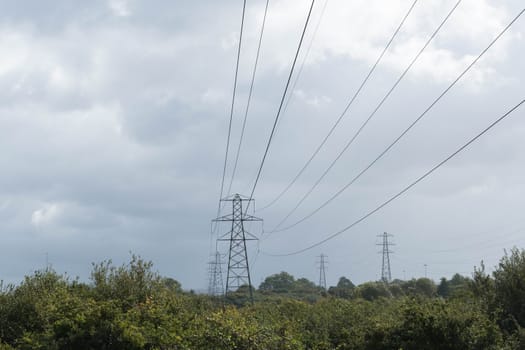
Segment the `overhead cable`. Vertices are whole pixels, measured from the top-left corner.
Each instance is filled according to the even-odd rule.
[[[263,210],[273,205],[294,185],[323,147],[344,117],[353,103],[356,99],[387,51],[403,25],[415,6],[418,0],[415,0],[412,4],[382,51],[360,85],[347,104],[345,108],[320,144],[305,164],[292,180],[272,201],[259,210]],[[295,81],[292,91],[295,89],[295,84],[297,83],[298,77]],[[290,100],[291,96],[285,106],[285,110]],[[299,72],[302,71],[302,65],[301,68]]]
[[[257,175],[253,186],[251,191],[250,198],[248,202],[247,207],[249,207],[259,180],[270,146],[272,141],[283,105],[293,73],[306,31],[311,15],[315,0],[312,0],[306,20],[303,29],[297,49],[295,55],[286,84],[279,106],[272,128],[265,150],[262,160],[258,169]]]
[[[425,117],[430,110],[443,98],[484,55],[516,21],[523,13],[525,10],[524,8],[489,44],[462,72],[419,116],[399,135],[370,163],[349,182],[322,204],[315,209],[292,224],[284,228],[272,230],[272,232],[279,232],[287,230],[303,222],[314,215],[336,198],[354,183],[372,167],[400,141],[419,121]]]
[[[420,182],[457,155],[502,121],[509,116],[525,102],[525,99],[522,100],[484,129],[443,160],[433,167],[407,186],[384,202],[360,218],[344,228],[331,234],[322,240],[306,247],[286,254],[276,254],[262,253],[269,256],[287,256],[296,255],[304,252],[319,246],[349,230],[379,211],[404,194]]]
[[[268,10],[269,0],[266,0],[266,3],[262,22],[261,29],[259,37],[257,51],[254,66],[252,73],[251,80],[245,112],[240,136],[235,158],[234,166],[232,172],[231,178],[228,189],[227,193],[229,194],[234,180],[237,168],[239,158],[244,136],[248,114],[250,106],[254,85],[255,78],[257,70],[263,36],[266,20]]]
[[[232,98],[230,112],[228,129],[225,154],[224,161],[221,184],[219,200],[217,212],[217,217],[221,216],[220,215],[221,205],[221,200],[224,194],[224,185],[227,165],[232,126],[233,117],[235,101],[237,85],[238,75],[243,33],[246,8],[246,0],[244,0],[243,4],[241,22],[240,27],[239,40],[238,44],[234,78]],[[213,230],[213,234],[216,230],[217,226],[216,224]]]

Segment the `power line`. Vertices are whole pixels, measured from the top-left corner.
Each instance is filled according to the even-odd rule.
[[[299,254],[321,245],[347,231],[382,209],[389,204],[401,196],[436,170],[453,158],[458,154],[465,149],[499,123],[506,118],[517,109],[525,102],[525,98],[508,111],[471,139],[466,143],[443,160],[407,186],[396,194],[365,215],[344,228],[330,235],[324,239],[305,248],[286,254],[264,254],[271,256],[289,256]]]
[[[246,0],[244,0],[243,3],[242,15],[240,28],[239,41],[237,52],[236,64],[235,71],[233,89],[231,106],[230,113],[228,130],[226,146],[222,177],[219,201],[217,212],[217,218],[220,214],[221,206],[221,201],[223,194],[226,171],[228,157],[232,126],[233,115],[234,111],[235,100],[237,85],[239,65],[243,32],[246,6]],[[218,225],[216,225],[213,231],[215,231]]]
[[[272,232],[279,232],[287,230],[303,222],[318,212],[341,194],[364,174],[382,158],[386,154],[391,150],[393,146],[399,142],[440,100],[451,89],[483,56],[493,45],[512,25],[523,13],[525,10],[524,8],[489,44],[465,69],[429,106],[387,147],[367,166],[348,183],[317,208],[294,223],[284,228],[277,230],[274,229]]]
[[[248,97],[246,106],[244,116],[240,137],[237,149],[235,160],[231,178],[227,193],[230,193],[236,172],[242,144],[249,110],[253,91],[255,78],[257,70],[260,53],[261,46],[266,20],[269,2],[269,0],[266,0],[266,3],[263,17],[259,39],[254,67],[252,74]]]
[[[266,147],[262,160],[257,173],[256,179],[251,192],[250,196],[250,200],[252,199],[261,174],[264,163],[267,156],[272,139],[275,132],[276,128],[286,95],[296,63],[302,44],[312,11],[315,1],[316,0],[312,0],[309,10],[300,39],[286,84],[279,106],[268,141]],[[250,205],[251,201],[249,201],[248,206]]]
[[[412,11],[418,0],[415,0],[396,29],[385,47],[379,56],[361,84],[348,103],[345,108],[320,144],[305,164],[288,185],[268,204],[260,210],[268,208],[277,202],[295,183],[303,173],[320,151],[329,138],[335,130],[357,97],[380,62],[393,41],[399,32],[405,21]],[[292,92],[295,88],[295,84],[297,83],[298,78],[297,78],[293,87]],[[287,101],[285,108],[285,110],[291,98],[291,97]],[[302,72],[302,65],[301,68],[299,72]]]
[[[270,233],[282,231],[286,229],[278,230],[301,205],[309,196],[331,170],[360,134],[362,131],[389,97],[409,71],[443,26],[461,2],[463,0],[458,0],[457,2],[423,46],[386,94],[368,117],[343,148],[336,157],[308,191],[303,196],[287,215],[282,219]]]
[[[329,0],[325,0],[325,1],[320,14],[314,30],[307,49],[303,58],[301,64],[294,80],[294,83],[292,84],[291,93],[285,103],[283,110],[283,115],[287,111],[290,101],[292,100],[294,95],[293,93],[296,89],[297,84],[301,76],[307,59],[309,55],[315,39],[321,23]]]
[[[285,114],[286,113],[291,100],[293,99],[295,90],[302,73],[308,57],[314,42],[328,4],[329,0],[325,0],[324,4],[322,8],[314,30],[313,31],[308,47],[302,59],[302,61],[291,88],[291,93],[287,96],[289,96],[286,100],[283,107],[281,114]],[[270,204],[266,206],[257,210],[261,211],[272,205],[274,203],[270,203]]]

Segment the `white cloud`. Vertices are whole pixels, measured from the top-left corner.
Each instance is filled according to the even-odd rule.
[[[382,50],[408,8],[411,1],[397,0],[385,2],[377,0],[357,1],[331,0],[313,46],[313,51],[307,64],[311,65],[327,59],[331,56],[341,56],[373,64]],[[449,81],[457,76],[461,71],[508,23],[514,14],[509,14],[504,4],[498,5],[487,0],[464,0],[445,24],[437,36],[413,68],[412,72],[417,78],[425,80],[430,79],[438,83]],[[417,3],[411,14],[383,61],[382,66],[397,72],[403,71],[452,7],[456,1],[431,0]],[[267,39],[271,42],[266,45],[276,50],[272,58],[278,66],[287,67],[302,25],[306,11],[301,1],[281,1],[274,5],[270,13]],[[515,33],[508,32],[478,65],[478,72],[473,84],[482,85],[498,74],[492,66],[505,60],[512,37],[520,35],[519,29],[515,29]]]
[[[215,105],[214,104],[222,103],[226,101],[228,97],[223,90],[213,89],[214,88],[209,88],[201,95],[201,100],[203,103]]]
[[[38,228],[49,225],[53,224],[59,217],[61,213],[63,208],[57,203],[46,203],[40,208],[34,211],[31,216],[31,222],[34,226]]]
[[[110,8],[115,15],[121,17],[127,17],[131,15],[131,11],[130,6],[128,0],[109,0],[109,4]]]
[[[304,90],[300,89],[296,89],[293,93],[294,96],[299,99],[303,101],[308,105],[313,107],[317,109],[321,107],[326,104],[332,103],[332,99],[330,97],[323,95],[317,96],[319,95],[307,94]]]

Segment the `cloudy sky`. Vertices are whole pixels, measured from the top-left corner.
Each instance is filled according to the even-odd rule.
[[[116,0],[74,1],[1,0],[0,5],[0,227],[0,280],[15,282],[49,262],[56,270],[88,280],[91,263],[111,258],[117,265],[129,260],[130,251],[152,261],[161,274],[178,279],[186,289],[206,289],[210,244],[210,221],[216,213],[227,132],[242,1],[168,1]],[[455,272],[469,274],[482,259],[490,269],[508,247],[525,245],[525,106],[520,109],[476,143],[396,201],[361,224],[317,248],[289,257],[272,257],[267,254],[288,253],[311,245],[354,221],[409,184],[525,97],[525,18],[521,18],[391,151],[344,193],[310,219],[289,230],[268,235],[324,171],[380,101],[457,1],[420,0],[371,78],[335,132],[298,182],[274,206],[254,212],[265,221],[249,229],[262,239],[250,245],[253,281],[258,285],[265,276],[284,270],[317,281],[316,257],[323,253],[328,256],[327,282],[334,285],[343,274],[358,283],[380,278],[379,233],[393,233],[392,277],[397,278],[423,277],[426,263],[429,278],[449,277]],[[297,65],[305,64],[281,118],[255,193],[257,210],[270,203],[295,176],[337,119],[411,5],[412,0],[317,0]],[[350,148],[286,223],[290,224],[312,211],[361,171],[455,79],[524,7],[521,0],[463,0],[445,25]],[[310,2],[305,0],[271,0],[245,136],[231,193],[249,194],[266,144]],[[238,143],[265,1],[248,1],[232,134],[233,150]],[[226,177],[229,183],[232,165],[231,157]]]

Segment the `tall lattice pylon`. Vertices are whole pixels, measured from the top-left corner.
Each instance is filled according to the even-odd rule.
[[[244,223],[251,221],[262,221],[262,219],[249,215],[243,211],[243,203],[252,200],[245,197],[241,197],[238,193],[233,196],[220,200],[226,202],[231,202],[232,206],[232,213],[218,218],[213,221],[222,222],[231,222],[231,231],[225,234],[218,239],[220,241],[229,241],[228,268],[226,281],[225,296],[229,293],[237,290],[242,286],[248,286],[251,300],[253,303],[253,295],[249,265],[246,241],[257,240],[258,238],[245,230]]]
[[[376,244],[382,247],[382,251],[378,252],[383,255],[382,256],[381,279],[383,282],[388,283],[391,281],[391,273],[390,258],[390,254],[394,252],[389,249],[390,245],[391,246],[395,244],[389,242],[388,238],[393,236],[385,232],[381,235],[378,235],[378,237],[382,238],[382,243]]]
[[[326,291],[327,287],[326,282],[326,270],[327,260],[327,256],[323,254],[322,253],[319,257],[319,287]]]
[[[214,257],[209,263],[209,277],[208,294],[212,296],[220,296],[224,294],[224,286],[222,274],[222,263],[221,254],[217,251]]]

